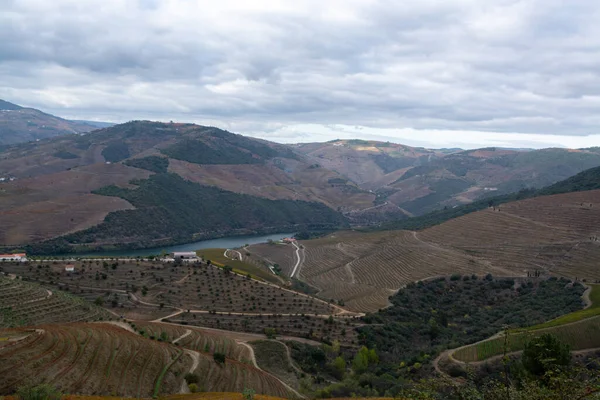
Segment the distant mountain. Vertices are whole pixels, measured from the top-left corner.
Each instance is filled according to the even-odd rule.
[[[591,167],[600,166],[600,152],[596,149],[553,149],[522,151],[491,148],[474,150],[444,151],[410,147],[399,144],[359,140],[341,140],[288,146],[239,135],[216,128],[191,124],[134,121],[80,135],[67,135],[7,146],[0,153],[0,245],[48,244],[44,251],[67,250],[71,247],[155,246],[228,235],[291,230],[373,225],[410,218],[445,208],[449,210],[499,194],[510,193],[526,188],[546,186]]]
[[[69,135],[11,146],[0,154],[0,192],[2,199],[0,203],[0,245],[19,245],[42,242],[64,236],[62,240],[54,240],[45,248],[51,250],[84,243],[90,248],[115,246],[128,247],[154,246],[228,235],[306,229],[335,229],[348,225],[340,211],[366,208],[372,205],[375,195],[359,188],[341,175],[314,164],[287,146],[234,134],[217,128],[186,124],[134,121],[82,135]]]
[[[83,122],[71,121],[54,116],[32,108],[26,108],[0,99],[0,145],[6,145],[38,140],[66,134],[89,132],[97,128],[94,126]]]
[[[71,122],[87,124],[97,128],[106,128],[114,126],[117,123],[107,122],[96,121],[84,120],[70,120]]]
[[[354,140],[339,140],[326,143],[297,144],[294,148],[325,167],[345,175],[363,189],[370,190],[377,195],[376,203],[384,210],[393,207],[399,208],[408,216],[419,216],[438,209],[470,203],[475,200],[491,196],[510,193],[526,188],[540,188],[569,177],[586,169],[600,165],[600,154],[597,149],[564,149],[554,148],[541,150],[490,148],[470,150],[442,149],[436,150],[417,148],[385,142]],[[377,215],[359,219],[367,223],[378,223]]]

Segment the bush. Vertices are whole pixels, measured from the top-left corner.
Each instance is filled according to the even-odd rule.
[[[195,384],[199,382],[199,379],[198,375],[191,373],[187,373],[184,377],[185,381],[189,384]]]
[[[188,385],[188,387],[191,393],[195,393],[198,392],[198,386],[194,383],[192,383]]]
[[[216,363],[221,364],[225,364],[226,358],[225,354],[224,353],[216,352],[213,354],[213,358]]]
[[[60,400],[62,396],[62,393],[52,386],[48,384],[42,384],[35,386],[26,386],[20,387],[17,391],[17,397],[22,400]]]

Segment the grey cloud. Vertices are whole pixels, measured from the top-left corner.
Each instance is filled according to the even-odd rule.
[[[597,131],[600,102],[600,4],[588,1],[530,0],[368,1],[299,2],[238,2],[227,0],[217,4],[180,0],[166,2],[151,0],[107,0],[100,10],[92,1],[56,0],[27,0],[7,3],[9,12],[0,14],[0,98],[44,108],[57,114],[85,118],[105,115],[116,121],[141,118],[195,120],[256,131],[305,123],[362,125],[368,127],[434,129],[585,135]]]

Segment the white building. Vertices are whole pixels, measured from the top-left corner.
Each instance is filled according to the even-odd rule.
[[[5,261],[14,261],[23,262],[28,261],[25,253],[17,253],[13,254],[0,254],[0,262]]]
[[[174,252],[172,255],[173,259],[178,260],[176,259],[187,260],[191,260],[199,258],[195,252]]]
[[[72,265],[68,265],[65,267],[65,271],[68,272],[75,272],[75,267]]]

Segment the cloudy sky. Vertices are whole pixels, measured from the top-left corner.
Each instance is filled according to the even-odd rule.
[[[379,139],[432,147],[476,147],[490,145],[511,147],[586,146],[600,145],[600,2],[593,0],[357,0],[235,1],[159,0],[0,0],[0,98],[65,117],[120,122],[135,119],[188,121],[214,125],[236,132],[284,142],[309,141],[354,137]]]

